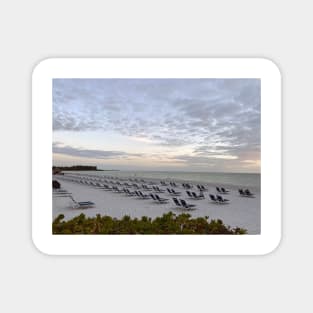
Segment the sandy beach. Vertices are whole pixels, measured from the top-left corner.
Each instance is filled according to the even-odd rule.
[[[97,214],[106,215],[119,218],[125,215],[136,217],[147,216],[153,218],[162,215],[171,211],[176,214],[187,212],[193,217],[201,217],[208,216],[213,219],[220,219],[227,225],[234,227],[239,227],[247,229],[248,234],[259,234],[261,229],[260,220],[260,192],[259,188],[249,188],[254,195],[253,199],[240,196],[237,190],[243,186],[223,185],[230,192],[227,194],[220,195],[230,201],[226,204],[217,204],[212,202],[209,197],[209,194],[218,194],[215,187],[221,185],[207,184],[200,183],[207,189],[204,193],[204,199],[199,200],[190,198],[183,187],[181,182],[175,180],[176,186],[163,186],[159,180],[153,179],[144,179],[145,182],[141,182],[139,177],[137,177],[138,182],[124,178],[112,179],[108,175],[98,176],[88,176],[80,174],[67,174],[65,175],[56,175],[52,178],[58,180],[61,184],[61,188],[67,190],[71,195],[75,201],[92,201],[95,207],[87,208],[74,208],[74,202],[68,195],[53,195],[53,219],[60,214],[64,214],[66,220],[70,219],[82,213],[90,217],[96,216]],[[151,198],[143,199],[128,196],[124,193],[118,193],[111,190],[104,190],[97,187],[77,182],[81,179],[95,183],[106,184],[105,181],[114,182],[119,189],[126,187],[124,184],[130,185],[135,183],[139,185],[145,184],[149,187],[156,186],[167,192],[157,194],[161,197],[169,199],[167,203],[158,203]],[[194,210],[187,211],[176,206],[172,199],[174,196],[170,194],[165,190],[170,187],[181,193],[177,198],[184,199],[187,203],[196,205]],[[196,186],[198,182],[190,182],[194,188],[189,189],[199,195],[199,191]],[[153,191],[146,191],[141,188],[139,189],[145,194],[156,193]],[[138,190],[137,188],[131,187],[130,191]],[[69,180],[75,178],[75,182]],[[108,185],[113,186],[110,182]]]

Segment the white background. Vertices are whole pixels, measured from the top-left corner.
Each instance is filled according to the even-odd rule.
[[[147,312],[221,312],[312,311],[311,291],[312,275],[312,208],[310,179],[312,174],[312,69],[313,65],[311,39],[312,23],[310,1],[173,1],[57,1],[2,1],[0,7],[1,59],[1,112],[1,212],[1,311],[8,312],[90,312],[94,311]],[[248,257],[48,257],[38,252],[31,241],[31,70],[40,59],[55,56],[247,56],[270,57],[279,65],[283,74],[283,145],[283,237],[280,247],[268,256]]]

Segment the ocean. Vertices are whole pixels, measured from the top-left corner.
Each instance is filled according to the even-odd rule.
[[[256,173],[228,173],[198,172],[160,171],[84,171],[80,172],[76,171],[76,173],[87,174],[111,176],[125,178],[143,178],[148,179],[171,180],[175,180],[191,182],[198,182],[211,184],[230,185],[246,187],[251,187],[260,188],[261,180],[261,175]]]

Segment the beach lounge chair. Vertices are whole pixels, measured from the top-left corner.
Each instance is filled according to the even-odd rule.
[[[111,188],[113,189],[112,190],[118,193],[122,193],[125,191],[118,189],[119,188],[115,186]]]
[[[69,193],[66,189],[53,189],[53,193],[56,194]]]
[[[195,208],[197,206],[193,204],[187,204],[185,200],[181,199],[180,198],[180,202],[182,206],[186,209],[189,209],[190,210]]]
[[[138,191],[139,195],[140,195],[141,199],[148,199],[149,197],[149,195],[144,194],[140,191]]]
[[[182,184],[183,188],[188,189],[190,189],[194,187],[188,183],[184,183]]]
[[[240,196],[250,198],[254,198],[254,194],[252,193],[247,189],[245,191],[242,189],[238,189]]]
[[[223,187],[218,188],[220,187],[216,187],[216,191],[217,189],[218,193],[223,194],[228,194],[229,192],[229,190],[227,190]]]
[[[62,189],[55,190],[54,188],[53,192],[53,196],[58,197],[67,197],[71,195],[73,193],[66,191],[68,190]]]
[[[194,192],[191,193],[194,199],[201,200],[205,198],[201,190],[199,195],[198,195]]]
[[[182,192],[176,191],[173,189],[171,189],[172,193],[172,194],[176,195],[180,195],[181,193]]]
[[[201,190],[199,195],[198,196],[195,192],[191,192],[187,190],[186,192],[189,198],[196,200],[201,200],[205,198]]]
[[[255,194],[251,193],[249,189],[247,189],[244,191],[247,197],[248,196],[253,197],[254,195]]]
[[[158,193],[163,193],[166,191],[162,189],[161,189],[157,186],[153,186],[154,191]]]
[[[90,201],[86,201],[82,202],[76,202],[75,206],[73,207],[77,209],[82,209],[91,208],[95,206],[95,203],[94,203]]]
[[[161,198],[156,194],[155,193],[155,198],[161,203],[165,203],[169,201],[170,200],[165,198]]]
[[[135,192],[131,192],[129,189],[125,188],[124,187],[124,191],[127,197],[128,196],[135,196],[136,195]]]
[[[106,190],[112,190],[112,187],[108,186],[107,184],[103,184],[103,187],[100,189],[108,191]]]
[[[182,193],[177,191],[176,191],[173,189],[171,189],[167,188],[167,190],[170,194],[175,195],[179,195]]]
[[[169,199],[161,198],[156,194],[152,195],[154,194],[150,194],[151,198],[157,202],[158,203],[165,203],[169,201]]]
[[[186,192],[188,196],[188,197],[193,198],[193,196],[191,192],[187,190]]]
[[[74,204],[73,208],[78,209],[80,209],[91,208],[95,206],[95,203],[90,201],[86,201],[78,202],[71,196],[70,197],[74,203]]]
[[[225,204],[229,202],[229,201],[230,200],[226,199],[223,198],[219,195],[216,196],[217,200],[221,203],[224,203]]]
[[[215,199],[215,196],[211,194],[209,196],[212,202],[216,203],[220,203],[219,202],[217,199],[216,197]]]
[[[200,185],[201,189],[201,191],[208,191],[208,189],[202,185]]]
[[[139,192],[140,191],[135,191],[135,195],[139,198],[142,198]]]
[[[200,192],[201,191],[207,191],[208,189],[202,185],[196,185]]]
[[[182,206],[180,202],[179,202],[177,198],[172,198],[175,204],[180,207]]]
[[[149,194],[152,199],[156,201],[157,201],[157,200],[154,195],[150,193],[151,194]]]
[[[54,192],[53,197],[69,197],[73,194],[71,193],[67,193],[55,194]]]
[[[229,203],[229,200],[227,199],[222,198],[220,195],[217,195],[215,196],[211,194],[209,195],[212,202],[216,204],[225,204]]]
[[[226,188],[221,187],[221,191],[224,193],[229,193],[229,190],[224,189]]]
[[[149,187],[148,186],[143,184],[142,187],[144,190],[150,191],[153,189]]]

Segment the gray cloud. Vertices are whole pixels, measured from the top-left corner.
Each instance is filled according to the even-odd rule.
[[[227,156],[234,155],[241,161],[252,155],[260,159],[260,80],[256,79],[162,79],[158,80],[140,79],[56,79],[53,83],[53,131],[71,131],[75,132],[90,131],[111,131],[126,136],[148,138],[154,145],[177,148],[189,145],[194,147],[194,156],[200,158],[192,160],[200,162],[205,155],[211,156],[217,153]],[[99,156],[106,158],[108,154],[99,151]],[[80,149],[80,153],[87,153]]]
[[[73,146],[64,145],[60,142],[54,142],[53,145],[53,153],[60,154],[68,155],[70,156],[87,158],[100,159],[116,159],[127,158],[136,156],[137,157],[142,155],[140,154],[131,154],[121,151],[106,151],[102,150],[86,149],[71,147]]]

